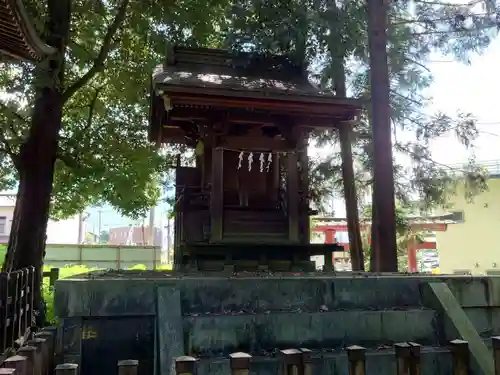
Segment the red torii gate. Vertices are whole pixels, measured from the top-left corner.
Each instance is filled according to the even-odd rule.
[[[347,232],[347,223],[344,219],[326,218],[317,217],[312,220],[322,222],[322,223],[316,226],[312,226],[312,230],[315,232],[324,233],[325,237],[325,243],[329,244],[337,242],[335,237],[337,232]],[[421,250],[436,249],[436,242],[425,241],[420,243],[415,239],[408,244],[408,272],[418,272],[417,261],[417,251]],[[424,231],[445,232],[449,223],[436,221],[429,221],[425,222],[418,222],[410,223],[410,227],[412,232],[416,233]],[[338,242],[339,245],[343,246],[345,252],[349,252],[349,242]],[[360,225],[362,230],[369,230],[372,223],[365,223]],[[335,260],[335,256],[332,252],[332,264]],[[331,223],[324,223],[324,221],[331,221]]]

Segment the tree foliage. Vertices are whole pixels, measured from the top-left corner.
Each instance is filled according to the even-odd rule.
[[[391,116],[395,141],[394,148],[398,156],[394,165],[397,198],[406,204],[417,199],[428,206],[445,204],[448,195],[453,193],[457,184],[465,181],[469,198],[486,187],[485,173],[473,161],[474,142],[478,135],[474,115],[469,113],[445,114],[441,113],[429,114],[424,110],[431,99],[422,93],[432,84],[433,78],[427,66],[433,56],[447,55],[466,63],[472,53],[481,53],[495,36],[498,25],[498,5],[493,1],[475,1],[465,5],[416,0],[391,2],[388,53],[389,57],[391,100]],[[359,192],[371,186],[373,163],[373,145],[371,140],[370,115],[369,61],[367,47],[367,17],[365,1],[334,1],[322,0],[269,2],[264,0],[247,0],[232,8],[230,22],[226,27],[227,45],[270,53],[287,53],[300,62],[304,57],[312,78],[322,87],[335,89],[339,65],[346,61],[350,94],[361,99],[367,108],[355,130],[354,151],[358,173]],[[432,140],[448,132],[453,132],[458,142],[471,151],[471,164],[462,168],[455,168],[437,163],[430,152],[429,145]],[[335,151],[326,156],[314,158],[312,165],[313,197],[320,197],[332,187],[338,188],[341,181],[340,157]],[[316,144],[336,151],[337,135],[331,132],[323,132],[315,135]]]
[[[71,28],[65,66],[63,125],[59,135],[59,148],[56,164],[51,215],[56,218],[70,216],[93,204],[109,203],[124,214],[131,216],[141,215],[158,200],[165,170],[170,166],[171,157],[168,150],[158,150],[147,139],[149,107],[150,78],[155,66],[162,63],[168,43],[179,41],[188,44],[211,45],[218,38],[215,30],[217,15],[221,14],[222,2],[215,0],[204,2],[193,1],[167,2],[130,0],[92,1],[73,0],[72,5]],[[2,94],[0,104],[0,189],[15,189],[18,179],[17,163],[20,147],[28,137],[36,87],[44,86],[43,73],[35,75],[35,70],[41,71],[44,62],[36,64],[24,63],[18,64],[3,62],[0,71],[0,90]],[[38,31],[42,36],[46,35],[47,2],[33,2],[25,2]]]
[[[90,204],[108,202],[125,214],[138,215],[157,200],[163,174],[171,159],[168,151],[160,152],[146,141],[148,116],[149,76],[155,66],[163,61],[167,45],[176,43],[214,47],[228,47],[289,55],[308,66],[312,78],[321,86],[335,89],[335,76],[339,62],[346,60],[351,94],[359,97],[367,104],[369,100],[366,10],[364,1],[299,0],[284,1],[246,0],[232,4],[223,0],[211,0],[207,3],[194,0],[175,1],[103,0],[73,0],[72,25],[65,69],[64,113],[55,178],[52,216],[57,217],[69,216]],[[434,52],[447,54],[466,62],[471,52],[481,52],[489,43],[497,24],[495,4],[490,1],[476,1],[467,6],[425,1],[397,1],[391,6],[390,53],[392,117],[396,141],[394,148],[409,159],[411,166],[395,165],[398,198],[407,202],[416,195],[431,203],[443,203],[447,192],[456,180],[456,171],[433,161],[428,146],[431,139],[454,130],[458,141],[471,149],[478,134],[471,114],[429,116],[423,111],[429,99],[421,94],[433,82],[426,65]],[[28,131],[35,87],[44,83],[34,80],[34,65],[1,63],[0,91],[6,93],[0,103],[1,134],[0,143],[0,188],[13,188],[17,182],[16,157]],[[369,128],[370,108],[356,128],[355,155],[359,173],[360,190],[370,185],[373,153]],[[313,193],[319,198],[341,181],[338,155],[333,154],[327,158],[313,160],[311,177],[321,189]],[[31,1],[26,4],[39,32],[44,36],[45,3]],[[463,171],[474,189],[485,188],[482,172],[472,165]],[[335,133],[316,134],[319,145],[332,145],[336,140]],[[399,141],[400,128],[415,135],[412,141]]]

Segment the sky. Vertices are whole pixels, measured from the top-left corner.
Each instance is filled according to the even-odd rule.
[[[500,102],[497,89],[500,83],[499,65],[500,61],[500,40],[498,36],[481,56],[474,56],[471,60],[471,66],[451,61],[450,57],[439,58],[428,66],[434,75],[434,82],[428,93],[433,99],[433,103],[428,110],[430,114],[440,110],[451,115],[459,111],[466,113],[471,112],[476,117],[480,135],[476,142],[475,152],[477,162],[495,161],[500,163]],[[431,148],[435,160],[445,164],[459,163],[467,160],[469,154],[458,143],[451,133],[433,142]]]

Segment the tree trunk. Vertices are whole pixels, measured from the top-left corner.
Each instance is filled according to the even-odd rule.
[[[352,130],[349,124],[340,124],[339,135],[341,149],[342,167],[343,186],[348,230],[350,255],[352,267],[352,271],[364,271],[364,255],[362,245],[360,229],[357,194],[356,191],[352,152],[351,137]],[[343,97],[347,97],[346,88],[346,78],[344,66],[344,59],[341,59],[338,68],[338,75],[335,82],[336,88],[336,95]]]
[[[372,212],[370,234],[370,271],[374,272],[380,269],[380,249],[378,241],[377,228],[376,224],[378,221],[376,214],[377,213],[376,206],[375,190],[373,186],[372,197]]]
[[[62,97],[64,77],[64,53],[69,36],[71,9],[71,0],[48,0],[48,14],[44,32],[47,44],[57,48],[58,53],[37,65],[35,75],[36,94],[30,129],[25,143],[21,146],[19,168],[19,185],[14,215],[4,267],[4,271],[9,271],[31,266],[36,268],[35,308],[40,306],[42,271],[47,225],[49,213],[55,162],[58,150],[58,138],[61,127],[63,102]]]
[[[379,267],[372,271],[397,272],[396,220],[395,215],[394,180],[393,169],[391,131],[389,91],[390,90],[387,52],[388,0],[368,0],[368,35],[370,62],[371,101],[372,109],[372,128],[374,148],[374,212],[376,220],[372,225],[376,231],[379,258],[377,262]]]

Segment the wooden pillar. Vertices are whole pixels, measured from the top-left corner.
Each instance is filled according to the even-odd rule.
[[[327,229],[325,232],[325,243],[328,244],[333,244],[336,242],[335,239],[335,235],[336,231],[331,229]],[[333,251],[331,254],[331,261],[333,269],[334,269],[335,259],[335,254]],[[325,263],[326,265],[326,261],[325,259]]]
[[[287,173],[288,177],[287,184],[288,202],[289,240],[292,242],[299,242],[299,187],[298,160],[298,156],[296,152],[287,152]]]
[[[273,197],[278,204],[280,201],[280,190],[281,186],[280,175],[280,165],[281,167],[280,159],[280,155],[277,153],[273,153],[272,158],[272,175],[273,185],[275,189],[275,191]]]
[[[299,138],[299,152],[298,159],[300,167],[300,184],[299,188],[300,192],[300,204],[299,208],[300,222],[300,231],[302,235],[300,239],[301,243],[306,244],[310,244],[310,232],[309,209],[309,170],[307,149],[308,147],[308,134],[304,131],[302,131]]]
[[[339,123],[339,132],[341,151],[343,184],[349,240],[349,245],[352,268],[353,271],[359,271],[364,270],[364,257],[361,238],[360,229],[358,207],[353,164],[353,160],[350,135],[352,132],[350,128],[351,124],[347,122]]]
[[[222,238],[223,224],[223,148],[212,147],[212,167],[211,180],[210,203],[211,227],[211,237],[210,242],[214,243],[221,242]]]
[[[415,236],[412,236],[412,237],[409,242],[407,249],[408,265],[408,272],[414,273],[418,272],[417,265],[417,242]]]

